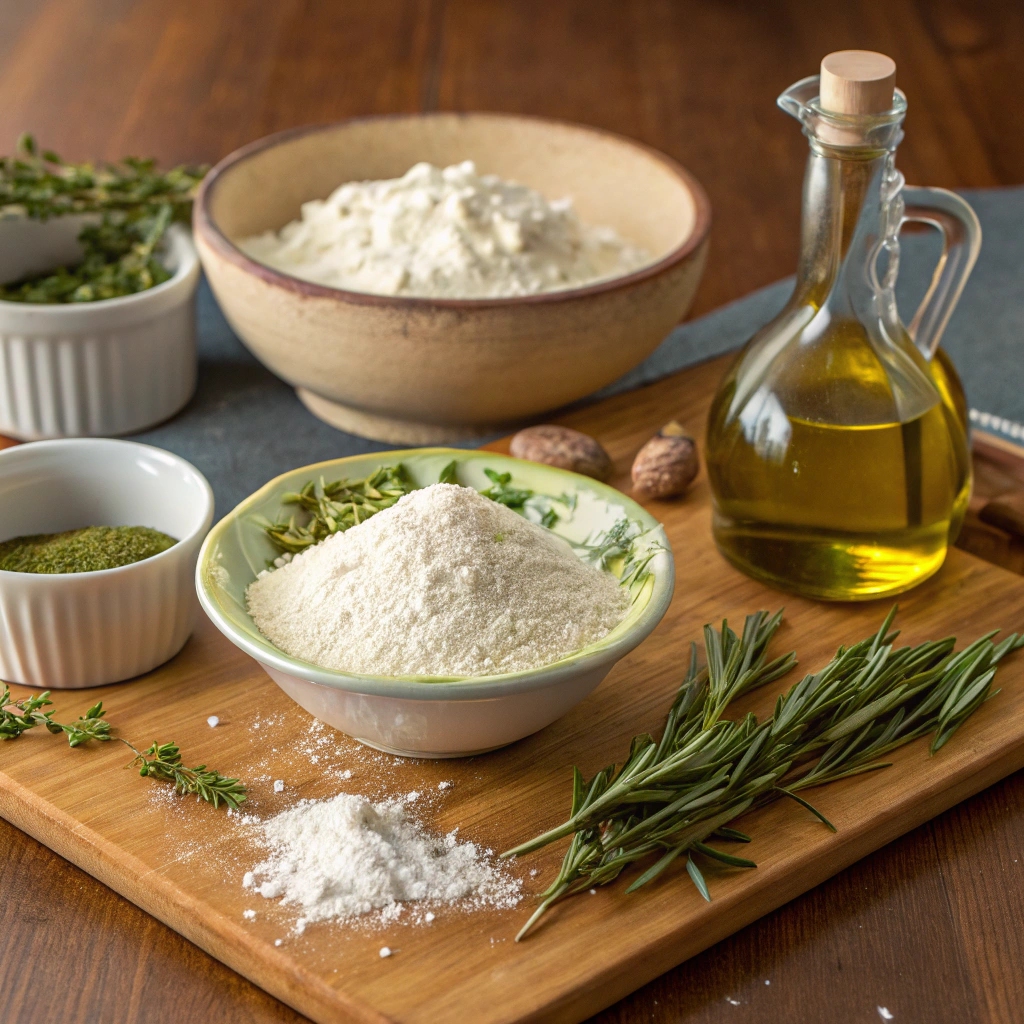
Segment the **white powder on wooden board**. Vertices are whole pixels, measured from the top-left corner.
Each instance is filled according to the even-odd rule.
[[[566,541],[470,488],[440,483],[405,495],[397,504],[299,554],[285,566],[260,576],[247,590],[249,612],[261,632],[287,654],[329,669],[377,675],[478,676],[525,670],[552,663],[602,638],[624,618],[629,605],[628,593],[611,574],[580,561]]]
[[[293,276],[332,287],[378,294],[472,298],[524,295],[572,287],[628,273],[650,261],[649,255],[608,228],[582,223],[568,199],[549,201],[537,191],[490,175],[478,175],[471,160],[442,169],[427,163],[417,163],[402,178],[345,183],[327,199],[303,203],[300,218],[277,231],[241,240],[238,247],[256,260]]]
[[[520,883],[494,862],[493,855],[471,842],[459,842],[454,831],[444,836],[432,834],[408,814],[405,801],[395,799],[374,803],[361,796],[343,793],[327,800],[303,801],[258,826],[268,850],[268,857],[244,875],[243,886],[302,910],[296,929],[301,933],[307,923],[330,920],[346,921],[373,913],[380,924],[397,920],[409,902],[456,906],[466,909],[514,906],[520,900]]]

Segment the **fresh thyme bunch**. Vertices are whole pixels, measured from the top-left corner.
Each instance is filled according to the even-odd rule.
[[[878,759],[892,749],[931,733],[933,754],[990,695],[997,664],[1009,652],[1024,646],[1024,638],[1013,634],[996,646],[991,632],[956,654],[954,637],[898,649],[892,645],[899,633],[891,630],[895,607],[875,635],[839,651],[825,669],[805,677],[777,700],[772,717],[761,723],[752,713],[735,722],[721,717],[730,700],[783,675],[796,663],[793,653],[767,664],[764,652],[782,616],[748,615],[741,638],[723,622],[721,632],[705,626],[707,666],[699,670],[694,645],[688,671],[671,708],[659,742],[647,734],[635,737],[623,766],[608,766],[587,783],[574,767],[570,818],[562,825],[506,853],[505,857],[522,855],[569,835],[573,836],[559,873],[517,938],[521,938],[554,902],[568,895],[612,881],[631,864],[657,858],[627,889],[629,893],[653,880],[684,853],[688,873],[705,900],[711,897],[697,859],[702,856],[735,867],[756,868],[756,864],[708,845],[711,839],[750,842],[750,837],[727,826],[741,814],[784,796],[793,798],[834,829],[797,791],[889,766]]]
[[[100,223],[87,226],[78,234],[84,257],[74,268],[60,268],[17,282],[0,285],[0,300],[36,303],[85,302],[131,294],[153,287],[172,276],[155,255],[168,227],[174,221],[187,221],[198,185],[206,171],[205,167],[179,167],[164,173],[158,172],[154,161],[127,158],[119,165],[71,164],[49,151],[39,151],[33,136],[26,134],[19,139],[15,156],[0,158],[0,217],[20,215],[39,220],[70,214],[101,213]]]
[[[203,765],[188,769],[182,763],[178,746],[173,743],[155,743],[143,753],[128,741],[120,740],[135,753],[135,758],[126,767],[140,766],[140,775],[171,782],[180,794],[193,794],[217,807],[222,803],[236,809],[246,798],[246,789],[237,778],[229,778]],[[100,701],[72,723],[64,724],[53,721],[54,710],[43,712],[42,707],[52,706],[49,690],[17,701],[13,700],[9,687],[5,684],[0,700],[0,740],[18,739],[26,730],[42,725],[52,734],[66,734],[72,749],[91,740],[106,742],[112,740],[110,723],[104,719],[106,713]]]

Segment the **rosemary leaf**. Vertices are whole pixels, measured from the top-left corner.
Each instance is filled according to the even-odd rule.
[[[687,857],[686,869],[698,890],[703,897],[707,902],[711,902],[711,897],[705,880],[700,870],[694,861],[692,857]]]

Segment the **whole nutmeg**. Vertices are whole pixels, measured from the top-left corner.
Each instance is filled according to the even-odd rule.
[[[697,475],[699,466],[696,443],[678,422],[672,421],[664,427],[641,448],[634,461],[631,474],[635,490],[642,496],[653,498],[664,498],[682,495]]]
[[[611,475],[612,467],[611,459],[597,440],[590,436],[570,428],[549,424],[542,424],[523,429],[514,435],[511,441],[510,452],[514,457],[570,470],[603,481]]]

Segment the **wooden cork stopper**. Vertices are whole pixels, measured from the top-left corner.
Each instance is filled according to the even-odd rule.
[[[821,62],[819,103],[824,111],[845,114],[868,114],[886,112],[893,108],[896,65],[890,57],[877,52],[861,50],[846,50],[830,53]]]

